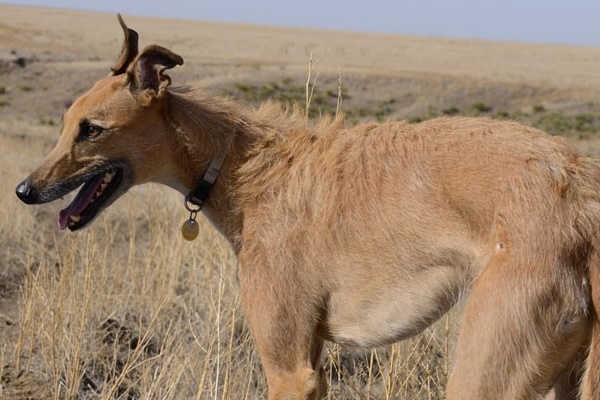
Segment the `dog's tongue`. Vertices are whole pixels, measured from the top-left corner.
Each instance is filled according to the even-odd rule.
[[[103,179],[103,175],[98,175],[98,176],[85,183],[79,192],[70,204],[64,209],[60,211],[58,221],[59,228],[63,230],[68,226],[69,222],[70,216],[75,215],[79,215],[90,203],[101,184]]]

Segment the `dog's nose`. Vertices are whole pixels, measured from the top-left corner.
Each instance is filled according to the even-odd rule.
[[[22,201],[27,204],[30,204],[32,201],[32,190],[30,181],[27,179],[19,184],[16,188],[16,194],[19,198]]]

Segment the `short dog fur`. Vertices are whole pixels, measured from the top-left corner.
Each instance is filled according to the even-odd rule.
[[[598,163],[579,154],[566,141],[516,123],[479,118],[440,118],[417,124],[391,122],[344,128],[343,117],[311,123],[301,112],[270,103],[253,110],[195,87],[172,87],[165,70],[184,63],[181,57],[155,44],[138,52],[138,35],[121,21],[125,36],[121,56],[109,75],[74,102],[64,116],[60,140],[39,168],[17,187],[17,195],[28,204],[50,202],[84,185],[76,199],[59,215],[59,226],[73,230],[81,228],[132,186],[148,182],[163,183],[187,195],[196,187],[213,159],[224,157],[221,171],[202,211],[229,241],[237,254],[243,308],[268,379],[270,399],[321,399],[327,391],[320,360],[324,339],[349,345],[379,346],[414,336],[447,312],[464,293],[468,297],[447,392],[448,399],[528,399],[542,397],[553,387],[558,398],[600,399],[600,169]]]

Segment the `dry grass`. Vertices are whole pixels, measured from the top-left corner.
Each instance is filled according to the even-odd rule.
[[[120,31],[115,16],[77,12],[33,9],[0,5],[0,135],[0,338],[0,399],[263,399],[267,388],[240,309],[234,257],[225,241],[207,224],[202,224],[200,237],[193,243],[184,242],[179,233],[180,224],[187,218],[180,195],[158,186],[138,187],[110,208],[88,229],[75,235],[56,230],[56,217],[61,204],[25,207],[13,195],[15,185],[35,167],[54,142],[65,107],[107,71],[120,47]],[[477,102],[515,113],[543,104],[546,109],[571,115],[598,110],[600,49],[448,40],[394,36],[340,33],[135,18],[126,18],[130,25],[141,32],[142,44],[162,43],[186,57],[185,67],[172,71],[175,84],[202,79],[216,90],[234,91],[242,83],[255,87],[292,79],[304,98],[309,87],[314,108],[319,96],[332,97],[329,109],[338,109],[343,89],[343,110],[362,120],[380,111],[383,118],[422,116],[454,107],[464,110]],[[455,312],[415,339],[373,351],[329,346],[325,353],[330,399],[443,399],[459,312]],[[588,153],[600,155],[600,138],[593,132],[575,143]],[[306,63],[310,59],[311,76],[306,80]],[[25,67],[12,62],[23,56]],[[316,89],[312,86],[316,75],[320,78]]]
[[[247,333],[239,315],[237,292],[235,285],[235,263],[227,245],[210,227],[202,226],[202,243],[189,244],[178,236],[179,198],[157,187],[147,187],[136,191],[122,200],[118,212],[111,213],[80,235],[66,235],[54,232],[46,216],[21,211],[17,217],[23,227],[38,227],[20,233],[27,243],[16,258],[26,269],[22,290],[18,340],[12,346],[4,379],[4,395],[8,398],[29,398],[30,382],[37,382],[35,398],[226,398],[229,392],[235,398],[244,392],[246,398],[257,398],[264,387]]]

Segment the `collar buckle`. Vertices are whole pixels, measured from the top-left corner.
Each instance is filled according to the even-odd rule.
[[[221,154],[212,160],[201,181],[195,189],[185,197],[184,204],[187,210],[195,214],[201,210],[209,195],[219,174],[225,158],[225,154]]]

